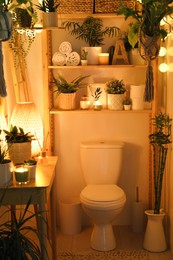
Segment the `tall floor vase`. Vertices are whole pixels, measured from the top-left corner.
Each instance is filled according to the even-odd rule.
[[[145,234],[144,239],[143,248],[151,252],[162,252],[166,250],[167,248],[166,241],[163,224],[163,220],[165,216],[165,214],[164,212],[159,214],[154,214],[154,211],[152,210],[148,210],[144,212],[147,216],[148,220]]]

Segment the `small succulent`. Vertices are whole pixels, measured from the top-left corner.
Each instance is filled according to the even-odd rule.
[[[24,161],[24,164],[29,166],[34,165],[38,164],[37,163],[37,161],[33,159],[26,161]]]

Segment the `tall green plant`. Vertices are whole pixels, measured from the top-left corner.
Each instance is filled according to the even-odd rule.
[[[84,40],[86,44],[87,44],[91,47],[103,45],[104,37],[106,35],[110,36],[114,36],[118,35],[119,31],[119,27],[118,29],[116,26],[104,28],[103,23],[104,22],[100,19],[89,16],[85,18],[82,24],[78,22],[65,21],[63,24],[65,27],[65,29],[71,30],[71,35],[73,35],[77,36],[76,39],[83,40]]]
[[[154,132],[150,135],[149,136],[151,146],[152,144],[153,150],[153,160],[154,180],[154,196],[155,194],[154,201],[154,213],[159,215],[160,211],[161,197],[162,189],[162,185],[164,172],[165,170],[168,147],[171,142],[171,135],[172,119],[166,114],[164,114],[161,112],[153,118],[152,119],[153,124],[154,128]]]

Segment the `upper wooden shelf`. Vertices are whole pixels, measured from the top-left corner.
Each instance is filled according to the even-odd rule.
[[[75,19],[75,20],[79,19],[83,19],[87,17],[87,16],[91,16],[97,18],[106,19],[110,19],[114,18],[118,19],[122,18],[120,19],[124,18],[124,15],[118,15],[115,13],[97,13],[93,14],[89,13],[75,13],[71,14],[58,14],[58,19]]]
[[[134,65],[128,64],[130,65],[123,65],[125,64],[121,65],[117,64],[118,65],[94,65],[80,66],[82,65],[74,66],[54,66],[52,65],[47,67],[50,69],[97,69],[99,68],[103,69],[118,68],[136,68],[134,67],[141,68],[139,67],[143,68],[146,68],[146,65]]]

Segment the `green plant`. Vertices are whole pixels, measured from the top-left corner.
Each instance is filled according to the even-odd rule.
[[[120,80],[114,79],[113,80],[106,82],[106,87],[105,91],[109,94],[124,94],[126,91],[125,85],[123,81],[124,80]]]
[[[81,81],[88,77],[89,76],[82,76],[84,77],[79,76],[71,81],[72,82],[69,82],[60,75],[59,74],[59,78],[57,79],[54,78],[54,82],[56,87],[56,91],[55,89],[54,92],[63,93],[75,93],[81,86]]]
[[[37,161],[33,159],[26,161],[24,161],[24,164],[30,166],[38,164],[37,163]]]
[[[125,19],[132,17],[134,20],[131,25],[128,34],[128,39],[133,48],[138,41],[138,38],[140,34],[140,31],[144,33],[144,34],[148,36],[152,36],[154,35],[158,37],[159,36],[164,40],[168,32],[164,29],[160,29],[160,23],[162,19],[168,15],[171,15],[173,12],[173,6],[169,5],[173,2],[172,0],[161,0],[163,1],[157,0],[158,1],[152,0],[141,0],[140,4],[139,1],[135,1],[141,5],[141,13],[137,11],[132,8],[126,7],[121,0],[119,11],[116,13],[119,15],[123,14],[125,17]]]
[[[154,213],[159,215],[160,211],[161,197],[162,189],[162,185],[163,177],[165,169],[167,154],[169,145],[171,142],[171,134],[172,120],[168,115],[161,112],[153,118],[151,119],[153,123],[154,129],[153,133],[149,135],[150,144],[152,145],[153,149],[153,161],[154,181]]]
[[[55,1],[53,0],[42,0],[41,3],[37,4],[36,7],[40,10],[44,12],[56,12],[57,8],[59,7],[60,3],[55,4]]]
[[[88,54],[88,52],[83,49],[81,53],[81,60],[87,60]]]
[[[38,240],[39,244],[41,244],[41,239],[39,234],[37,228],[31,226],[31,222],[33,218],[37,217],[41,217],[41,212],[34,213],[30,212],[29,207],[31,203],[32,198],[30,198],[23,211],[19,208],[15,210],[20,212],[19,213],[19,217],[17,220],[16,215],[17,214],[13,214],[13,220],[8,220],[1,224],[0,225],[0,252],[1,260],[5,260],[9,259],[13,260],[24,259],[33,259],[38,260],[42,259],[42,253],[39,246],[36,242],[30,238],[30,234],[34,234]],[[4,214],[14,213],[8,208],[5,212]],[[2,196],[0,203],[1,206],[3,199],[3,197]]]
[[[94,98],[94,101],[98,101],[102,92],[101,88],[98,87],[98,89],[97,87],[95,91],[93,95],[92,93],[92,97]],[[91,93],[92,91],[90,87]]]
[[[65,27],[65,29],[71,30],[71,35],[77,35],[76,39],[83,40],[90,46],[98,46],[103,45],[104,37],[105,35],[112,36],[112,37],[117,35],[119,31],[119,27],[118,29],[116,26],[104,28],[103,23],[104,22],[100,19],[89,16],[85,18],[82,24],[81,24],[78,22],[65,21],[63,24]]]
[[[32,136],[28,131],[28,133],[24,133],[24,132],[23,128],[14,126],[11,125],[9,131],[5,130],[4,129],[5,135],[6,133],[5,139],[7,143],[16,143],[31,142],[33,138],[33,134]]]
[[[132,100],[130,98],[126,98],[123,102],[124,105],[131,105],[132,104]]]
[[[3,143],[1,139],[0,140],[0,164],[4,164],[9,162],[12,161],[6,158],[8,153],[8,148],[5,144],[4,146]],[[1,129],[0,132],[0,136],[2,132],[2,131]]]

